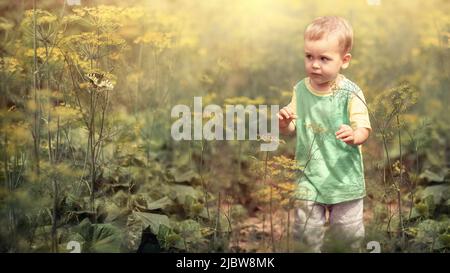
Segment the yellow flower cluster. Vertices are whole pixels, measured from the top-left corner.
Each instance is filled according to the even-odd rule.
[[[40,47],[36,49],[36,54],[38,59],[45,60],[47,59],[47,55],[48,53],[48,62],[51,63],[61,62],[65,59],[64,58],[63,54],[59,48],[46,49],[49,51],[47,53],[45,48],[46,47]],[[34,49],[28,49],[25,53],[26,58],[27,57],[33,57],[34,55]]]
[[[22,71],[23,69],[20,65],[19,61],[16,58],[12,57],[3,57],[1,58],[0,59],[0,70],[2,73],[9,74],[13,74],[13,73]]]
[[[73,9],[74,14],[78,16],[84,20],[84,21],[93,26],[101,28],[104,27],[112,27],[112,28],[120,26],[119,21],[121,20],[121,16],[123,9],[118,7],[112,6],[101,5],[97,7],[89,7],[77,8]]]
[[[147,44],[151,45],[157,49],[161,51],[167,48],[172,48],[173,46],[173,42],[174,34],[170,32],[165,33],[167,32],[150,31],[139,37],[134,40],[134,43],[139,44]]]
[[[33,10],[29,10],[25,11],[25,16],[23,21],[22,24],[29,27],[33,25],[33,20],[35,14],[36,17],[36,24],[39,25],[43,25],[55,23],[58,19],[56,15],[51,14],[50,12],[38,9],[34,12]]]

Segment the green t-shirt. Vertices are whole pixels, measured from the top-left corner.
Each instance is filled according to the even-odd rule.
[[[333,204],[358,199],[365,196],[365,186],[363,160],[361,151],[358,146],[350,145],[336,138],[335,133],[343,123],[349,125],[348,107],[352,92],[359,92],[358,87],[349,80],[345,78],[343,83],[339,84],[339,88],[329,95],[325,96],[318,96],[308,90],[304,80],[300,81],[294,88],[296,96],[296,112],[298,117],[296,121],[296,135],[297,139],[296,152],[296,158],[297,162],[303,170],[298,177],[298,187],[296,193],[297,199],[309,200],[325,204]]]

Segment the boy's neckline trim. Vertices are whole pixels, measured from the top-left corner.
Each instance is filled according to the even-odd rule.
[[[306,77],[304,81],[306,88],[309,92],[316,96],[322,97],[326,97],[332,95],[333,93],[333,91],[331,90],[327,92],[319,91],[313,88],[310,82],[310,78],[308,77]],[[345,80],[345,76],[341,74],[340,73],[337,77],[337,84],[339,85]]]

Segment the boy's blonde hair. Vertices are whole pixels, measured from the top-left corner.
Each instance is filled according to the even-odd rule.
[[[335,16],[322,16],[324,17],[319,17],[313,20],[311,24],[307,26],[304,36],[305,40],[309,40],[314,41],[322,39],[326,35],[333,34],[337,36],[343,55],[348,53],[351,51],[353,43],[353,30],[349,22],[345,19],[341,17]]]

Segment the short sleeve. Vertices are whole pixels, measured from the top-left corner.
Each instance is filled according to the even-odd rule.
[[[362,91],[358,90],[357,92],[352,94],[349,104],[349,114],[350,124],[353,130],[357,128],[366,128],[372,131],[371,123],[370,122],[368,109],[366,104],[364,95]]]

